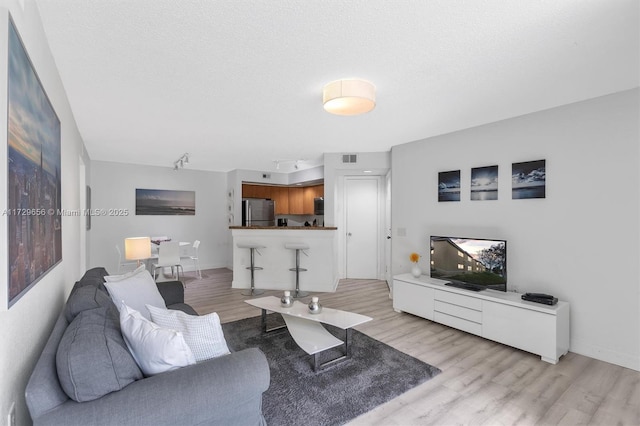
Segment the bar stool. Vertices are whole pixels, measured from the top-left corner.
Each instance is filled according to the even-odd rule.
[[[300,291],[299,282],[299,273],[308,270],[300,267],[300,250],[307,256],[309,255],[303,250],[309,250],[309,245],[304,243],[285,243],[285,248],[288,249],[295,250],[296,260],[296,264],[295,268],[290,268],[289,271],[296,271],[296,287],[293,296],[295,298],[299,298],[307,296],[309,294],[306,292]]]
[[[248,248],[250,251],[250,266],[245,268],[251,271],[251,285],[250,289],[242,292],[242,295],[248,296],[252,296],[259,295],[264,293],[264,291],[255,288],[254,277],[254,271],[264,269],[261,267],[256,267],[254,262],[255,256],[255,252],[259,253],[258,249],[266,248],[264,247],[266,246],[255,243],[247,242],[249,243],[238,243],[237,246],[239,248]]]

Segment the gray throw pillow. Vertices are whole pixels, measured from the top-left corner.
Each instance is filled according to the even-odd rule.
[[[112,309],[116,309],[116,308],[107,292],[101,290],[97,287],[91,286],[86,286],[75,289],[72,293],[67,301],[64,312],[67,322],[71,323],[78,314],[86,310],[93,309],[100,307],[106,307]]]
[[[129,351],[120,332],[119,320],[110,309],[103,307],[80,312],[66,329],[58,347],[56,361],[58,376],[62,388],[69,397],[78,402],[90,401],[101,397],[111,392],[119,390],[136,380],[141,379],[143,375]]]

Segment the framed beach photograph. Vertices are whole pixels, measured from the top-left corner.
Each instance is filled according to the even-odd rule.
[[[498,165],[485,167],[472,168],[471,173],[471,200],[498,200]]]
[[[24,295],[62,259],[61,198],[61,123],[41,83],[13,21],[9,18],[8,51],[8,134],[7,142],[8,176],[7,189],[8,291],[8,306],[10,307]]]
[[[136,215],[195,215],[195,191],[170,190],[148,189],[136,189]]]
[[[460,170],[440,172],[438,174],[438,202],[460,201]]]
[[[546,160],[542,160],[530,161],[526,162],[512,163],[512,199],[523,199],[546,198]]]

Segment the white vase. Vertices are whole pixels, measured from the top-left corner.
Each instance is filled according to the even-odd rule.
[[[422,275],[422,271],[420,267],[416,264],[415,263],[411,270],[411,274],[416,278],[418,278]]]

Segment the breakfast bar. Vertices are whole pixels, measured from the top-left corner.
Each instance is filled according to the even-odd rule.
[[[296,286],[296,256],[294,251],[285,247],[292,244],[309,246],[299,253],[300,270],[299,277],[301,290],[307,292],[335,292],[338,284],[338,268],[336,227],[284,227],[230,226],[233,242],[233,275],[232,288],[251,289],[250,251],[245,248],[248,244],[261,246],[254,257],[255,267],[255,288],[265,290],[294,290]]]

